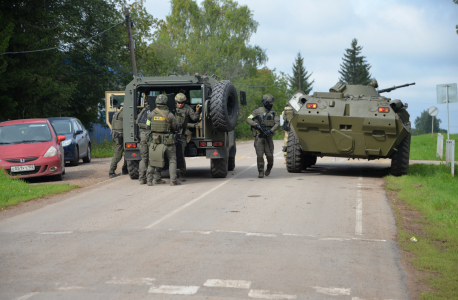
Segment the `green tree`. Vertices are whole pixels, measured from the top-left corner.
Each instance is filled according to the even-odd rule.
[[[362,46],[358,46],[357,39],[353,39],[351,43],[351,48],[347,48],[344,53],[343,62],[339,71],[340,75],[339,82],[347,84],[357,84],[368,85],[371,80],[371,75],[369,71],[371,67],[365,60],[366,57],[361,55]]]
[[[308,95],[311,91],[313,87],[314,80],[310,81],[310,78],[313,73],[309,73],[304,66],[304,59],[299,51],[292,68],[293,74],[292,76],[288,76],[289,83],[289,87],[288,92],[291,94],[299,90],[299,67],[300,69],[301,90]]]
[[[265,51],[257,45],[253,46],[249,44],[250,36],[256,32],[258,24],[253,18],[252,12],[246,5],[240,6],[237,2],[230,0],[203,0],[200,7],[195,0],[171,0],[171,13],[166,20],[151,47],[155,52],[160,73],[169,72],[172,67],[176,73],[197,73],[217,74],[222,78],[229,79],[255,74],[258,66],[268,61]],[[170,61],[176,64],[170,66]]]
[[[432,131],[432,116],[430,116],[427,110],[424,110],[419,117],[416,118],[414,122],[416,134],[424,134],[431,133]],[[434,118],[434,132],[441,132],[440,126],[441,120],[437,118]]]

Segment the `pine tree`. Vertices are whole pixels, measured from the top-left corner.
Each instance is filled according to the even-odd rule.
[[[304,93],[308,95],[311,91],[313,87],[314,80],[309,81],[311,76],[313,73],[307,74],[309,73],[304,66],[304,59],[299,52],[293,64],[293,75],[288,77],[288,81],[289,87],[288,92],[292,94],[298,90],[299,90],[299,81],[298,77],[299,73],[299,66],[300,68],[300,72],[301,86],[300,88]]]
[[[357,39],[353,39],[351,44],[351,48],[345,49],[346,53],[344,54],[343,61],[341,65],[341,69],[339,72],[341,76],[339,79],[340,82],[346,84],[357,84],[368,85],[371,80],[371,75],[369,71],[371,67],[365,59],[367,57],[360,55],[363,47],[357,45]]]

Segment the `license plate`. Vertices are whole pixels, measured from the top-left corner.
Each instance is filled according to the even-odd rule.
[[[35,165],[24,165],[22,166],[12,166],[11,168],[11,172],[18,172],[27,171],[31,171],[35,170]]]

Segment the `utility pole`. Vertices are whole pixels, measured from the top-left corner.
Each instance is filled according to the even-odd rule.
[[[129,46],[131,59],[132,68],[133,76],[136,77],[137,75],[136,59],[135,58],[134,45],[132,36],[131,23],[129,13],[129,9],[127,8],[125,8],[125,13],[127,30],[129,42]]]

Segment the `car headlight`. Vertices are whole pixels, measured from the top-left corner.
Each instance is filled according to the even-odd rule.
[[[61,142],[61,144],[63,147],[67,146],[71,144],[71,139],[67,140],[65,140]]]
[[[57,153],[57,149],[53,146],[51,146],[46,152],[44,156],[43,156],[44,158],[48,157],[52,157],[56,155]]]

